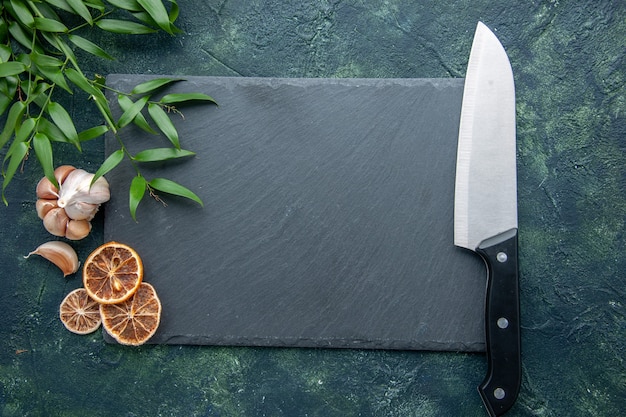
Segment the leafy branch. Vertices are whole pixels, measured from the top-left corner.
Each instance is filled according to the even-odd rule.
[[[172,35],[181,32],[174,24],[179,12],[177,0],[169,0],[169,11],[162,0],[29,0],[2,0],[0,4],[0,114],[6,122],[0,132],[0,149],[7,148],[2,165],[2,199],[6,205],[5,189],[33,149],[46,177],[54,184],[58,186],[54,173],[53,143],[70,144],[80,151],[84,142],[95,139],[110,131],[117,139],[121,147],[109,156],[97,170],[93,181],[110,171],[125,159],[129,159],[137,172],[129,191],[129,205],[132,217],[136,220],[136,210],[146,191],[154,196],[155,190],[184,197],[202,204],[200,198],[184,186],[164,178],[145,179],[140,170],[140,163],[188,157],[195,153],[181,148],[178,132],[167,113],[178,113],[176,106],[190,101],[215,102],[211,97],[200,93],[167,94],[158,100],[153,100],[153,93],[181,79],[163,78],[151,80],[138,85],[129,93],[114,91],[123,114],[115,120],[105,92],[108,88],[101,77],[89,78],[81,68],[74,50],[80,50],[104,59],[114,59],[96,43],[77,34],[83,28],[98,29],[118,34],[137,35],[164,31]],[[78,132],[69,113],[58,100],[59,94],[74,94],[75,89],[84,92],[103,117],[105,123]],[[171,142],[171,147],[147,149],[131,155],[117,132],[131,123],[152,134],[162,134]],[[152,127],[143,112],[144,108],[156,128]]]

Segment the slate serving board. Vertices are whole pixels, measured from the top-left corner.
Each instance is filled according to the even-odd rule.
[[[146,198],[139,207],[137,224],[129,217],[128,188],[135,171],[127,162],[108,174],[113,199],[105,205],[105,239],[124,242],[135,247],[144,260],[145,280],[155,285],[163,305],[161,326],[149,343],[178,344],[484,351],[484,325],[485,267],[473,253],[453,246],[453,201],[457,137],[463,85],[463,79],[297,79],[210,77],[187,77],[164,92],[202,92],[213,96],[220,106],[197,105],[181,108],[185,119],[174,117],[183,147],[198,153],[188,160],[142,165],[145,177],[166,177],[189,187],[203,199],[205,207],[181,198],[160,194],[167,206]],[[119,133],[132,152],[168,145],[167,140],[132,127]],[[107,85],[125,92],[153,75],[110,75]],[[106,136],[106,154],[120,148],[116,137]]]

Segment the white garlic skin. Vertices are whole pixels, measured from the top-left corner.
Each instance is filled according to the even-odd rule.
[[[50,241],[41,245],[23,258],[27,258],[34,254],[41,256],[53,263],[63,272],[64,277],[76,272],[79,267],[78,257],[74,249],[67,243],[59,241]]]
[[[70,204],[63,207],[69,218],[75,220],[92,220],[99,208],[99,204],[93,204],[82,202],[75,202]]]
[[[110,194],[109,185],[104,177],[98,178],[92,186],[91,184],[94,174],[89,173],[81,169],[75,169],[69,173],[60,187],[58,195],[57,205],[65,210],[67,214],[71,219],[78,220],[91,220],[95,216],[100,204],[110,200]]]

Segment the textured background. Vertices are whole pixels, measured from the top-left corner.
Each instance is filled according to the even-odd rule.
[[[313,77],[464,77],[475,24],[480,19],[495,31],[508,52],[516,79],[518,114],[518,156],[523,358],[523,386],[511,416],[616,416],[626,410],[626,253],[624,239],[626,204],[626,61],[626,4],[609,0],[498,2],[488,0],[407,2],[401,0],[301,1],[217,1],[182,1],[179,25],[185,33],[172,38],[166,35],[135,37],[100,35],[97,41],[118,58],[115,62],[92,61],[88,67],[95,73]],[[9,416],[38,415],[203,416],[482,416],[486,415],[475,388],[486,372],[485,356],[470,354],[343,350],[225,348],[158,346],[130,348],[104,344],[100,333],[80,337],[67,332],[57,318],[57,308],[64,295],[81,283],[77,276],[62,279],[57,269],[42,260],[21,257],[48,238],[34,212],[34,187],[41,173],[32,159],[9,187],[9,207],[2,207],[0,303],[0,414]],[[72,162],[94,171],[104,154],[102,141],[83,153],[59,152],[58,163]],[[94,233],[75,247],[82,259],[103,240],[101,218]],[[98,123],[98,116],[76,96],[73,116],[89,126]]]

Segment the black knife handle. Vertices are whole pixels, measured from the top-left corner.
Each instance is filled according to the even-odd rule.
[[[518,395],[521,382],[521,349],[520,326],[517,229],[512,229],[497,236],[481,242],[477,250],[487,265],[488,275],[485,311],[486,348],[488,363],[488,371],[484,380],[478,388],[480,394],[490,416],[494,417],[503,415],[512,407]]]

